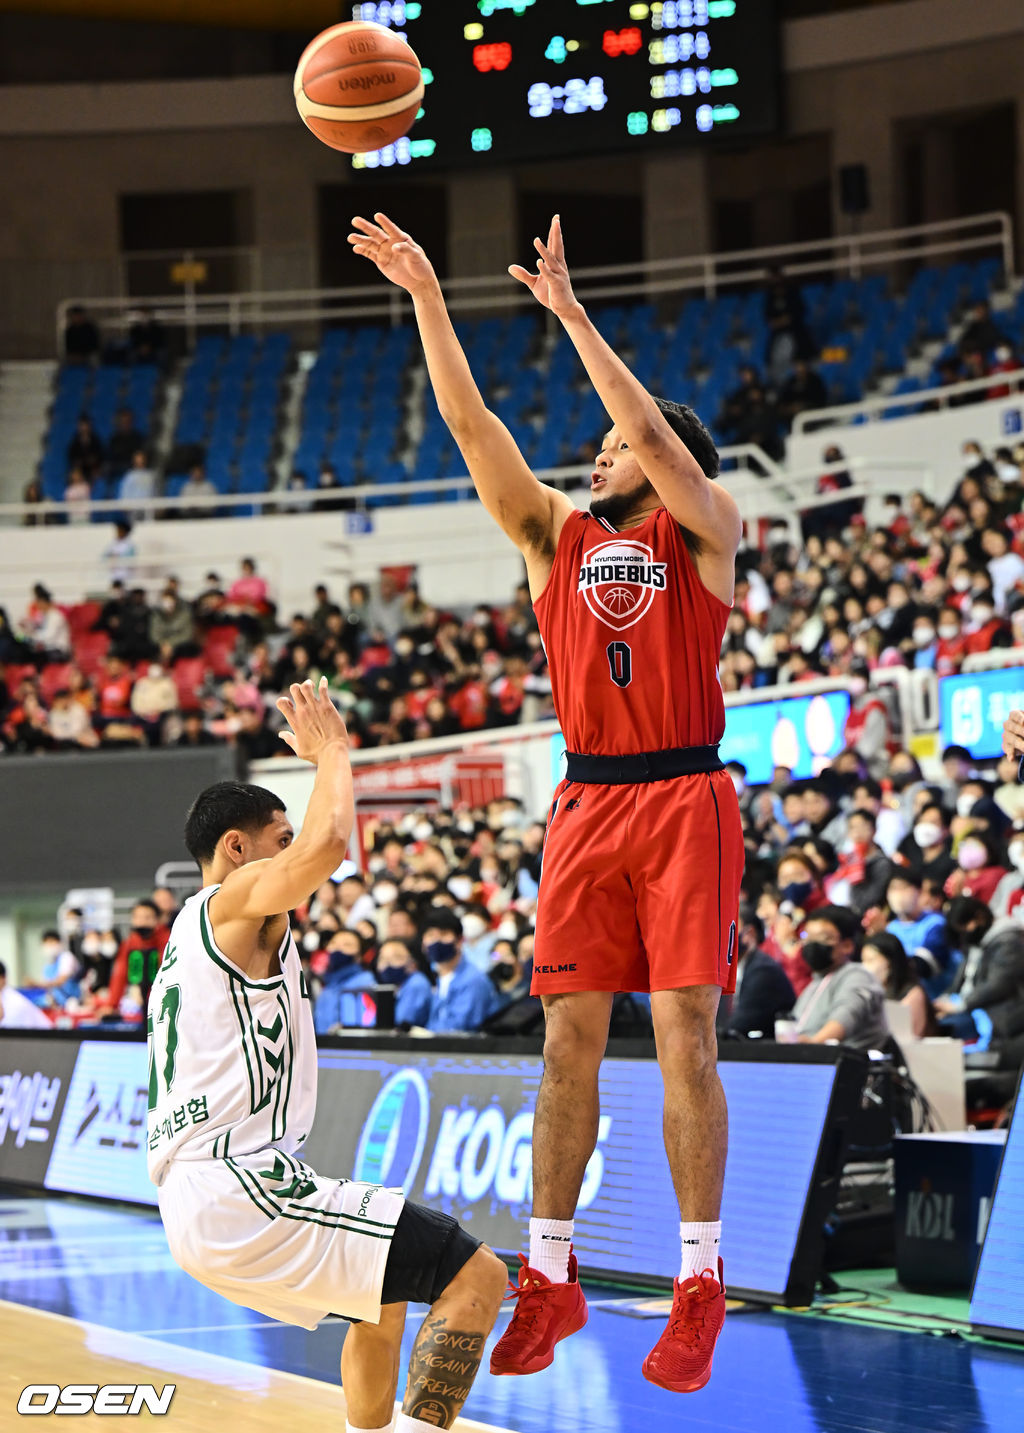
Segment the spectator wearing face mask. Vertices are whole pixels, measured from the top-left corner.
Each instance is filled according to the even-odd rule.
[[[147,1007],[150,988],[161,963],[169,935],[169,929],[163,924],[159,909],[153,901],[146,899],[136,903],[131,912],[131,928],[117,951],[104,1004],[109,1011],[120,1011],[131,986],[138,990],[138,1001],[130,999],[132,1015],[143,1016]]]
[[[80,962],[68,949],[59,932],[52,929],[43,932],[41,943],[44,963],[40,978],[23,981],[24,988],[39,992],[41,1003],[62,1007],[70,1000],[78,1000],[80,993]]]
[[[948,877],[944,888],[947,896],[972,896],[987,903],[993,895],[1001,880],[1007,875],[1007,871],[999,856],[997,840],[988,830],[974,829],[964,836],[957,850],[957,869]]]
[[[427,1028],[435,1032],[476,1030],[498,1007],[498,997],[493,984],[485,974],[467,961],[462,952],[462,924],[453,912],[443,907],[433,907],[427,916],[423,936],[422,952],[437,974],[437,984],[432,995]]]
[[[1010,916],[1020,920],[1024,914],[1024,831],[1018,828],[1011,832],[1007,847],[1009,863],[1012,869],[1000,881],[988,903],[995,919]]]
[[[499,997],[498,1009],[503,1010],[519,1001],[529,997],[532,972],[532,960],[528,963],[522,960],[514,937],[499,936],[494,945],[488,974]]]
[[[1007,623],[996,612],[994,595],[990,589],[982,589],[975,594],[970,605],[970,618],[965,641],[965,654],[972,655],[1011,645],[1011,636]]]
[[[909,958],[915,961],[927,994],[933,999],[947,988],[956,968],[957,960],[945,918],[941,913],[923,910],[922,902],[921,877],[908,870],[897,870],[891,877],[887,894],[887,904],[892,916],[885,929],[899,939]]]
[[[358,933],[350,929],[342,929],[333,934],[328,941],[326,950],[327,958],[322,975],[322,985],[314,1007],[314,1028],[318,1034],[325,1034],[337,1027],[362,1027],[375,1022],[372,1010],[362,998],[362,993],[374,989],[374,977],[362,966],[363,943]]]
[[[964,959],[950,992],[934,1002],[942,1031],[970,1042],[975,1050],[983,1050],[1024,1033],[1024,927],[1013,918],[994,921],[992,912],[984,902],[975,898],[960,897],[950,902],[949,919]]]
[[[940,611],[937,626],[937,637],[935,669],[938,676],[944,676],[958,673],[967,652],[966,637],[963,632],[960,614],[955,607],[946,606]]]
[[[395,1015],[396,1028],[426,1027],[430,1014],[432,990],[431,983],[420,969],[408,944],[400,940],[386,940],[381,946],[377,959],[376,976],[379,984],[396,986]]]
[[[857,922],[850,910],[837,906],[825,906],[807,920],[801,954],[812,973],[812,980],[797,1000],[794,1011],[800,1043],[821,1044],[834,1041],[864,1050],[882,1048],[889,1036],[882,989],[872,974],[855,960]]]
[[[81,938],[79,954],[82,966],[81,989],[82,998],[93,998],[108,990],[114,958],[118,952],[119,942],[115,932],[109,930],[104,932],[85,931]]]
[[[921,879],[931,879],[943,884],[956,868],[956,862],[951,853],[951,844],[946,813],[938,802],[929,802],[920,808],[911,833],[899,846],[899,855],[912,873]]]
[[[938,633],[931,615],[925,612],[919,612],[914,619],[911,637],[913,650],[909,664],[913,669],[936,670],[938,661]]]
[[[475,902],[466,906],[462,919],[463,954],[468,963],[485,974],[489,971],[491,964],[491,956],[497,934],[492,930],[486,906],[480,903]]]

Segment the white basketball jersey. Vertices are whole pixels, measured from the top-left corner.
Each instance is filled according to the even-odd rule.
[[[249,1155],[272,1145],[294,1155],[308,1135],[316,1108],[317,1056],[310,1000],[294,942],[288,931],[278,951],[282,975],[254,981],[232,963],[215,944],[207,905],[219,886],[214,885],[189,898],[173,924],[163,960],[150,994],[147,1024],[149,1065],[148,1168],[151,1181],[160,1186],[172,1159],[197,1160]]]

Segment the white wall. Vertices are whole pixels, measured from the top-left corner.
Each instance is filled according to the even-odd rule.
[[[142,522],[135,527],[138,581],[152,592],[170,572],[178,575],[188,596],[211,568],[226,582],[236,576],[241,558],[252,556],[267,579],[283,618],[311,608],[313,587],[323,580],[336,598],[344,595],[344,584],[352,578],[373,578],[382,566],[416,563],[423,599],[444,606],[476,603],[507,604],[524,571],[519,553],[474,498],[456,503],[376,510],[371,534],[352,535],[346,531],[346,513],[332,513],[172,522]],[[46,581],[58,602],[73,602],[107,589],[110,573],[102,555],[114,532],[105,523],[77,527],[0,528],[0,601],[14,621],[24,612],[33,582]]]
[[[872,480],[880,491],[906,489],[908,477],[895,471],[887,478],[884,460],[919,461],[932,469],[935,485],[934,496],[944,503],[964,471],[960,448],[965,441],[976,440],[987,449],[1003,445],[1013,446],[1021,440],[1024,423],[1024,395],[1019,395],[947,410],[849,426],[831,427],[808,434],[792,434],[788,444],[788,463],[794,470],[810,467],[821,460],[823,450],[835,441],[847,457],[873,460]],[[909,486],[919,486],[915,479]]]

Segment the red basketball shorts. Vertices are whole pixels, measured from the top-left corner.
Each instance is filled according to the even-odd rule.
[[[582,991],[657,991],[697,985],[716,985],[729,993],[735,989],[738,899],[744,864],[744,847],[738,805],[729,773],[718,770],[636,785],[605,785],[562,782],[556,792],[548,821],[538,902],[532,992],[537,995]]]

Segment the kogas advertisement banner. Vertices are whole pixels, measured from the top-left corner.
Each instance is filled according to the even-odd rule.
[[[844,730],[850,709],[850,697],[847,691],[832,691],[813,695],[786,697],[774,700],[744,702],[726,706],[725,734],[719,748],[722,762],[739,761],[747,768],[748,785],[770,784],[776,765],[788,766],[797,780],[812,777],[829,764],[844,746]],[[557,731],[551,740],[552,780],[555,786],[564,778],[566,741]]]
[[[1001,739],[1003,724],[1010,711],[1024,707],[1024,667],[1017,666],[945,677],[939,680],[940,738],[943,747],[953,744],[965,747],[976,760],[990,759],[1001,755]]]
[[[318,1112],[302,1157],[321,1173],[402,1188],[411,1199],[450,1213],[475,1235],[506,1255],[526,1247],[532,1194],[532,1127],[542,1068],[538,1054],[320,1049]],[[0,1119],[0,1176],[46,1188],[156,1204],[146,1165],[147,1063],[144,1042],[33,1040],[34,1061],[25,1062],[24,1040],[0,1039],[0,1088],[6,1099]],[[836,1078],[837,1065],[788,1054],[776,1061],[726,1054],[718,1065],[730,1106],[730,1148],[723,1213],[729,1232],[729,1282],[736,1288],[782,1297],[787,1289]],[[647,1276],[672,1276],[679,1217],[663,1146],[661,1074],[655,1060],[609,1058],[601,1072],[601,1114],[596,1148],[587,1166],[578,1207],[574,1243],[581,1265],[588,1269]]]

